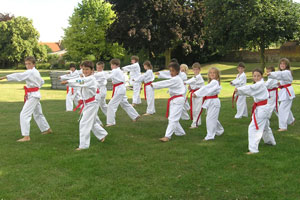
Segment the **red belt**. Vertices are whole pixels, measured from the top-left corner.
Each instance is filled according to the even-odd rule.
[[[100,92],[99,88],[98,87],[96,93],[99,94]]]
[[[146,86],[151,85],[152,84],[152,80],[151,82],[145,83],[144,84],[144,96],[145,100],[147,100],[146,91]]]
[[[271,88],[273,89],[268,89],[269,93],[272,91],[276,91],[276,110],[278,113],[278,88]]]
[[[233,92],[232,101],[232,108],[234,108],[234,98],[236,103],[237,101],[239,96],[237,95],[235,100],[235,97],[236,91]]]
[[[169,114],[169,112],[170,102],[174,99],[179,97],[183,97],[183,95],[174,95],[176,96],[172,96],[172,97],[168,99],[167,108],[166,114],[166,118],[168,118]]]
[[[79,113],[81,114],[85,104],[88,103],[89,103],[95,100],[95,96],[92,97],[86,100],[82,100],[78,101],[78,104],[76,108],[75,107],[73,111],[76,111],[82,104],[82,108],[81,108]]]
[[[195,92],[200,89],[198,88],[199,89],[194,89],[190,90],[190,116],[192,121],[193,119],[193,101],[192,99],[194,92]]]
[[[291,87],[291,84],[288,84],[284,85],[280,85],[279,88],[281,89],[285,88],[287,91],[289,95],[290,96],[291,96],[290,92],[288,88],[290,85]]]
[[[203,98],[202,105],[204,104],[205,100],[209,99],[213,99],[218,98],[218,95],[213,95],[215,96],[206,96]],[[199,114],[197,118],[196,125],[197,125],[203,110],[202,106],[201,105],[201,109]]]
[[[25,85],[24,88],[25,92],[24,99],[24,104],[28,98],[28,93],[39,91],[39,87],[29,88],[28,89]]]
[[[114,96],[115,89],[116,87],[121,85],[125,83],[121,82],[117,84],[113,84],[113,88],[112,97]]]
[[[268,100],[267,99],[259,102],[254,102],[253,106],[252,107],[252,113],[254,121],[256,128],[256,130],[259,130],[259,128],[256,120],[255,111],[258,106],[262,106],[267,104]]]
[[[74,88],[71,88],[72,96],[74,93]],[[67,95],[69,91],[69,86],[67,86]]]

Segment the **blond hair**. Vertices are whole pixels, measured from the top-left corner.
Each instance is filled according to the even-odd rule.
[[[201,69],[201,66],[199,62],[197,62],[193,64],[192,66],[193,70],[194,68]]]
[[[286,66],[286,70],[290,70],[291,65],[290,67],[290,61],[286,58],[281,58],[279,62],[279,70],[282,71],[280,68],[280,64],[283,62],[284,62]]]
[[[180,67],[180,72],[182,67],[183,68],[185,73],[187,74],[188,72],[188,66],[185,64],[181,64]]]
[[[214,71],[218,72],[217,73],[216,72],[217,76],[216,80],[220,83],[220,76],[221,74],[219,69],[215,67],[211,67],[210,69],[209,67],[208,74],[208,83],[210,83],[212,79],[211,79],[209,75],[210,71],[214,70]]]

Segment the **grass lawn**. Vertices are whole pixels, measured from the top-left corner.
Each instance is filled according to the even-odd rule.
[[[225,130],[224,134],[213,141],[203,142],[206,132],[205,117],[203,117],[201,126],[197,129],[189,130],[190,121],[180,121],[187,134],[182,137],[173,136],[171,141],[167,143],[158,142],[158,138],[164,136],[167,125],[165,114],[168,95],[165,90],[156,90],[156,114],[152,116],[142,117],[137,123],[133,123],[123,110],[119,108],[117,115],[117,126],[106,128],[109,134],[104,143],[99,143],[93,135],[91,139],[91,147],[87,150],[76,152],[75,149],[78,145],[78,113],[72,112],[65,112],[65,91],[51,90],[50,86],[49,71],[40,71],[46,83],[41,91],[43,112],[55,134],[42,136],[33,119],[31,129],[31,142],[17,144],[16,140],[20,138],[19,114],[23,105],[23,83],[16,83],[0,82],[0,188],[0,200],[22,199],[109,199],[193,199],[197,200],[232,199],[273,199],[300,199],[300,144],[299,121],[285,133],[278,133],[278,119],[274,114],[271,119],[271,127],[274,133],[277,145],[273,147],[261,143],[259,149],[261,153],[250,156],[246,155],[248,143],[247,129],[250,122],[250,117],[238,120],[233,118],[237,110],[231,108],[231,96],[234,88],[228,84],[236,75],[236,63],[216,63],[204,65],[202,73],[207,81],[205,74],[210,66],[216,66],[222,70],[222,90],[220,96],[222,106],[219,119]],[[299,111],[300,103],[298,99],[300,95],[300,63],[292,63],[294,81],[293,86],[297,95],[294,101],[292,110],[296,120],[300,119]],[[247,64],[247,70],[248,82],[250,83],[251,70],[260,64]],[[137,111],[141,114],[145,113],[146,105],[144,99],[142,105],[137,106]],[[14,72],[14,70],[0,70],[0,76]],[[252,98],[247,98],[249,113],[251,110]],[[105,122],[103,114],[99,111],[100,119]],[[129,99],[132,95],[132,91],[128,91]],[[107,97],[112,96],[109,91]]]

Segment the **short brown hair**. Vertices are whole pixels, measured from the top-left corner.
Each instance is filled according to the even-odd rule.
[[[37,63],[36,62],[36,59],[32,56],[27,57],[25,58],[25,62],[28,61],[29,61],[33,64]]]
[[[104,67],[105,63],[101,61],[100,61],[96,63],[97,67],[99,65],[103,65]]]
[[[143,64],[144,65],[146,65],[149,69],[153,69],[153,68],[150,61],[146,60]]]
[[[266,69],[271,70],[273,73],[275,70],[276,69],[272,66],[267,66]]]
[[[244,63],[243,62],[239,62],[237,67],[241,67],[245,69],[246,67]]]
[[[83,67],[87,67],[93,70],[93,62],[91,61],[84,61],[82,64]]]
[[[180,67],[178,63],[172,62],[170,64],[169,62],[168,68],[173,68],[177,73],[178,75],[180,71]]]
[[[131,56],[131,60],[135,60],[137,63],[139,61],[139,57],[134,55],[135,56]]]
[[[118,66],[120,66],[120,60],[115,58],[113,59],[111,59],[110,64]]]
[[[289,70],[290,70],[291,65],[290,67],[290,61],[286,58],[281,58],[279,62],[279,70],[282,71],[280,68],[280,63],[284,62],[286,65],[286,69]]]
[[[69,68],[76,68],[76,65],[73,63],[72,62],[69,66]]]
[[[201,66],[199,62],[195,62],[192,66],[192,68],[194,68],[201,69]]]
[[[258,72],[259,73],[263,76],[263,71],[261,69],[257,68],[253,70],[252,73],[253,75],[254,72]]]

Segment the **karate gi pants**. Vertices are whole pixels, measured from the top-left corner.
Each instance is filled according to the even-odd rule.
[[[133,85],[133,91],[132,104],[141,104],[140,91],[141,93],[141,82],[138,82],[134,81],[132,85]]]
[[[248,113],[246,100],[246,96],[238,96],[238,99],[236,103],[237,112],[235,116],[236,119],[244,117],[248,117]]]
[[[70,88],[67,94],[66,99],[66,111],[73,111],[73,103],[74,101],[76,107],[78,104],[79,99],[80,101],[80,95],[79,95],[77,90],[74,89],[74,93],[72,95],[72,89]]]
[[[278,110],[279,128],[283,129],[287,129],[287,126],[293,123],[295,119],[293,115],[291,110],[292,104],[292,100],[288,99],[288,100],[281,101]]]
[[[192,102],[193,106],[192,104],[193,111],[192,116],[193,114],[193,121],[191,125],[191,127],[196,127],[200,125],[201,125],[201,115],[198,121],[198,125],[197,123],[197,119],[200,112],[201,111],[202,103],[203,98],[201,97],[192,97]]]
[[[98,101],[99,105],[99,106],[101,110],[104,114],[106,117],[107,115],[107,109],[108,105],[106,103],[106,96],[107,90],[105,89],[101,89],[99,94],[96,94],[96,100]]]
[[[183,107],[182,113],[180,119],[185,120],[190,120],[189,109],[190,111],[190,106],[187,100],[186,100]]]
[[[147,102],[147,108],[146,113],[149,114],[154,114],[156,112],[155,107],[155,102],[154,89],[149,85],[150,86],[146,86],[146,90]]]
[[[207,130],[207,134],[205,138],[203,139],[207,140],[211,140],[215,138],[215,135],[219,136],[223,134],[224,130],[224,129],[218,119],[220,110],[220,107],[211,105],[207,109],[206,124]]]
[[[45,117],[42,112],[42,108],[40,103],[40,99],[39,98],[31,97],[25,103],[20,114],[20,123],[22,136],[29,136],[30,132],[30,122],[33,114],[34,119],[38,126],[41,132],[47,131],[50,127]]]

